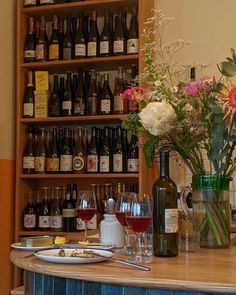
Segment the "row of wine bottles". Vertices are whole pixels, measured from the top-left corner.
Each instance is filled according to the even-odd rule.
[[[109,74],[107,73],[101,75],[94,70],[90,72],[84,72],[81,70],[76,74],[72,74],[71,72],[67,72],[66,87],[64,78],[57,75],[53,75],[53,87],[48,100],[46,108],[48,109],[46,116],[50,117],[69,116],[98,115],[119,114],[134,113],[139,110],[139,106],[137,102],[133,100],[123,99],[122,95],[125,90],[136,85],[135,78],[137,74],[137,69],[136,65],[132,65],[131,72],[126,76],[127,71],[120,67],[118,69],[118,76],[115,80],[114,90],[112,93],[109,81]],[[23,100],[23,118],[32,118],[37,116],[37,105],[41,110],[42,104],[35,104],[35,94],[33,80],[33,74],[30,70],[28,73],[28,79]]]
[[[23,211],[23,226],[24,230],[40,230],[63,231],[67,232],[69,231],[82,230],[83,224],[80,218],[76,216],[75,210],[77,201],[77,191],[79,194],[77,187],[77,183],[73,183],[61,188],[60,186],[50,188],[44,187],[40,190],[28,192],[27,203]],[[101,220],[104,213],[106,213],[106,209],[105,205],[108,198],[112,198],[116,200],[119,193],[123,191],[128,191],[137,192],[138,188],[137,183],[117,183],[115,184],[109,183],[103,184],[91,184],[91,190],[93,190],[97,200],[97,211],[96,218],[93,219],[90,227],[96,228],[98,224]]]
[[[28,174],[35,173],[99,173],[115,173],[130,172],[137,173],[139,170],[139,160],[138,139],[135,131],[132,131],[130,142],[128,142],[127,131],[119,126],[117,128],[105,127],[103,130],[92,126],[90,140],[88,140],[87,130],[84,136],[82,127],[77,129],[77,136],[75,136],[75,130],[67,128],[61,129],[54,128],[50,129],[40,128],[40,133],[36,143],[34,141],[32,126],[28,128],[27,140],[23,154],[23,165],[22,163],[23,172]],[[47,130],[47,136],[44,134]]]
[[[32,7],[41,5],[45,5],[60,4],[71,2],[76,2],[87,1],[85,0],[24,0],[24,7]]]
[[[29,16],[29,26],[28,33],[25,40],[24,47],[24,61],[28,62],[54,60],[66,60],[90,57],[109,56],[115,55],[136,54],[139,52],[139,46],[138,25],[136,7],[133,5],[132,14],[128,30],[126,25],[127,13],[122,8],[118,8],[118,14],[114,17],[115,27],[113,32],[113,16],[107,11],[104,18],[104,26],[100,35],[97,24],[97,14],[95,10],[92,13],[91,20],[80,11],[77,24],[77,17],[67,16],[66,25],[66,30],[64,35],[64,19],[59,27],[58,15],[53,15],[53,22],[51,35],[49,40],[47,34],[45,17],[41,15],[41,21],[37,24],[35,33],[34,26],[34,18]]]

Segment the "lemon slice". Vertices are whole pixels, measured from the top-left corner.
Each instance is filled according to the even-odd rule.
[[[78,242],[80,245],[87,246],[89,245],[89,241],[80,241]]]
[[[66,240],[65,237],[56,236],[54,242],[54,244],[66,244]]]

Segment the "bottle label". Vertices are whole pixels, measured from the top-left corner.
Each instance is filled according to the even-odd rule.
[[[97,96],[94,92],[93,96],[88,97],[88,114],[91,115],[96,115],[97,113]]]
[[[40,0],[40,4],[54,4],[54,0]]]
[[[42,228],[49,228],[50,226],[50,216],[39,216],[39,227]]]
[[[165,209],[165,233],[174,233],[178,232],[178,209]]]
[[[90,172],[98,172],[98,155],[88,155],[87,158],[87,171]]]
[[[72,59],[72,52],[71,48],[63,48],[63,58],[64,60],[68,60]]]
[[[24,214],[24,228],[31,229],[35,228],[36,226],[36,214]]]
[[[115,41],[114,42],[114,53],[124,53],[124,40],[117,40]]]
[[[34,104],[32,103],[24,103],[23,108],[23,114],[24,116],[28,116],[33,117],[34,113]]]
[[[58,215],[60,216],[50,216],[50,228],[55,229],[61,229],[62,227],[62,215]]]
[[[47,171],[55,172],[59,171],[59,158],[47,158]]]
[[[49,59],[52,60],[58,60],[59,58],[59,44],[51,44],[49,47]]]
[[[110,113],[111,111],[111,101],[107,99],[102,99],[101,102],[101,112],[106,113]]]
[[[72,102],[70,101],[63,101],[62,105],[62,109],[65,110],[71,110],[72,108]]]
[[[24,58],[35,58],[36,54],[35,50],[25,50],[24,53]]]
[[[83,170],[83,169],[85,165],[84,159],[82,157],[78,156],[77,156],[73,158],[73,170],[75,171],[79,171]]]
[[[36,47],[36,60],[41,60],[45,59],[45,48],[44,44],[37,44]]]
[[[35,171],[38,172],[44,172],[45,170],[45,157],[41,156],[42,157],[35,157]]]
[[[79,56],[84,57],[86,56],[86,45],[84,44],[76,44],[75,47],[75,56]]]
[[[100,44],[100,54],[108,54],[109,52],[109,41],[101,41]]]
[[[72,155],[61,155],[60,158],[60,171],[72,171]]]
[[[23,157],[23,169],[34,169],[35,167],[35,157]]]
[[[137,54],[139,51],[139,39],[128,39],[127,42],[127,53],[130,54]]]
[[[109,156],[100,156],[100,172],[109,172]]]
[[[71,208],[73,209],[65,209],[65,207],[62,211],[63,218],[68,218],[75,217],[75,209]]]
[[[118,95],[120,96],[114,96],[114,112],[121,112],[125,111],[123,109],[123,100],[122,95]]]
[[[97,42],[88,42],[87,47],[88,45],[88,57],[96,57],[97,55]]]
[[[128,172],[139,172],[139,160],[137,159],[128,159],[128,165],[127,169],[128,167]]]
[[[24,4],[25,6],[28,5],[36,5],[36,0],[24,0]]]
[[[85,106],[83,102],[83,99],[81,98],[76,98],[76,101],[74,103],[74,114],[79,114],[83,115],[84,114]]]
[[[116,172],[122,172],[123,170],[123,155],[121,154],[113,154],[113,171]]]

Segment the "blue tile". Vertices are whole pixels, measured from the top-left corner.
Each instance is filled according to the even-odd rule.
[[[54,277],[53,288],[54,293],[51,294],[58,295],[66,295],[66,279],[57,277]]]
[[[81,281],[72,279],[67,279],[66,282],[66,293],[64,294],[69,295],[80,295],[84,294],[82,292],[83,283]],[[55,295],[57,295],[57,294],[56,292]],[[58,294],[59,295],[60,295],[60,293]]]
[[[146,295],[146,289],[144,288],[130,287],[124,286],[124,291],[123,295]]]
[[[35,294],[34,290],[35,278],[35,274],[34,272],[26,271],[25,274],[25,282],[26,280],[25,289],[25,295],[33,295]]]
[[[146,295],[170,295],[172,294],[170,290],[166,290],[154,289],[147,289],[147,291]]]
[[[196,292],[193,292],[179,291],[172,291],[172,295],[197,295],[200,293]]]
[[[102,288],[101,295],[122,295],[123,288],[122,286],[107,284],[102,284]]]
[[[46,295],[52,295],[53,293],[53,283],[54,277],[52,276],[44,275],[43,278],[43,294]]]
[[[36,273],[35,274],[35,288],[34,292],[36,292],[33,294],[38,295],[44,295],[43,292],[43,275]]]
[[[84,282],[84,293],[82,294],[87,295],[101,295],[101,285],[100,283],[90,282]]]

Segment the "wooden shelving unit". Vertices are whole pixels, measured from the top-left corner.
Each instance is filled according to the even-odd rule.
[[[16,175],[15,198],[15,242],[19,241],[20,237],[32,235],[51,234],[57,234],[69,235],[66,233],[50,232],[32,231],[34,232],[23,231],[22,224],[22,212],[26,203],[25,196],[26,192],[32,189],[37,189],[43,185],[54,185],[58,183],[64,184],[70,181],[78,182],[81,189],[88,188],[92,182],[102,183],[109,182],[134,181],[139,183],[139,192],[146,192],[150,193],[155,176],[152,169],[147,169],[142,151],[139,159],[140,169],[140,173],[84,174],[36,174],[28,175],[22,174],[22,158],[25,141],[25,131],[28,125],[50,126],[55,125],[61,126],[66,125],[73,125],[77,126],[86,125],[108,125],[121,124],[121,120],[128,116],[126,115],[88,116],[78,117],[67,117],[35,119],[28,119],[22,118],[22,103],[26,82],[26,74],[28,70],[47,70],[50,74],[57,73],[63,73],[68,70],[77,72],[78,68],[101,70],[111,70],[121,66],[128,68],[134,63],[138,64],[139,70],[142,70],[144,61],[143,51],[136,55],[89,58],[77,60],[67,60],[27,63],[24,63],[23,56],[23,50],[25,37],[27,33],[27,24],[29,16],[39,17],[43,15],[50,20],[53,14],[61,15],[70,13],[76,16],[80,10],[90,13],[95,8],[100,16],[104,15],[105,9],[112,11],[116,11],[117,7],[121,6],[130,11],[133,4],[138,7],[139,15],[140,49],[144,43],[142,37],[142,33],[146,19],[151,16],[154,5],[154,0],[93,0],[46,6],[27,8],[23,8],[23,0],[18,0],[16,3],[16,15],[17,19],[16,26],[16,46],[17,50],[16,59]],[[19,274],[15,269],[14,284],[16,287],[19,283]],[[69,234],[70,237],[79,234],[75,232]]]

